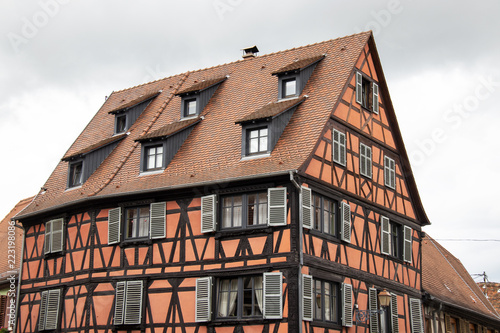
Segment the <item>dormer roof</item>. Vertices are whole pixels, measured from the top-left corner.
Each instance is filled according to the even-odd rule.
[[[198,82],[187,88],[180,91],[175,94],[178,95],[184,95],[192,93],[197,93],[207,89],[211,87],[221,83],[227,79],[227,78],[228,77],[224,76],[223,77],[215,78]]]
[[[148,92],[137,97],[131,100],[122,99],[122,104],[121,104],[109,111],[107,112],[111,114],[117,113],[121,111],[124,111],[141,103],[151,99],[159,95],[161,93],[158,91],[151,91],[153,92]]]
[[[195,125],[203,119],[200,116],[195,118],[187,119],[188,120],[177,121],[166,125],[148,134],[144,135],[134,141],[144,141],[161,138],[166,138],[171,136],[177,133],[190,127]]]
[[[304,95],[303,97],[280,101],[269,103],[252,113],[251,113],[244,117],[235,121],[235,123],[242,123],[276,117],[280,114],[298,105],[303,102],[307,98]]]
[[[298,59],[287,65],[283,67],[278,70],[271,73],[273,75],[278,75],[303,69],[315,64],[323,59],[326,56],[324,54],[311,57],[300,59]]]

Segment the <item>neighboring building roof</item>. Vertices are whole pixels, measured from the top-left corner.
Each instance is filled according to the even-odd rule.
[[[449,306],[470,311],[474,313],[494,318],[500,321],[500,317],[498,314],[459,260],[432,238],[426,234],[422,241],[422,288],[433,298]]]
[[[114,115],[109,113],[134,105],[139,101],[158,92],[132,126],[127,130],[130,134],[122,139],[97,169],[82,185],[72,189],[67,189],[68,162],[61,161],[43,187],[47,189],[23,213],[22,218],[38,217],[64,211],[67,206],[99,199],[185,187],[260,177],[264,175],[286,174],[291,171],[305,172],[305,167],[347,85],[352,77],[358,62],[365,49],[370,48],[372,57],[378,69],[378,80],[397,147],[401,153],[402,165],[417,214],[417,223],[429,223],[422,206],[387,89],[372,33],[366,32],[257,57],[251,57],[231,63],[183,73],[127,89],[113,92],[64,156],[73,156],[105,141],[114,135]],[[304,66],[312,61],[318,61],[315,69],[302,92],[302,96],[309,95],[306,100],[298,99],[293,101],[301,101],[269,156],[257,159],[241,159],[241,127],[236,121],[262,116],[257,112],[269,114],[275,112],[262,106],[278,101],[278,77],[271,75],[292,66]],[[199,90],[224,80],[199,116],[203,118],[194,128],[163,172],[139,176],[141,151],[140,140],[163,133],[171,134],[175,126],[180,126],[181,93]]]
[[[479,282],[477,284],[486,296],[495,309],[496,309],[497,313],[500,313],[500,283],[492,282]]]
[[[258,110],[240,119],[235,121],[235,123],[242,123],[250,121],[257,120],[274,117],[298,105],[304,101],[306,98],[304,95],[304,97],[270,103],[264,106]]]
[[[22,251],[22,229],[15,228],[15,260],[16,264],[12,267],[8,261],[8,259],[12,259],[12,257],[8,258],[7,254],[8,253],[8,237],[13,234],[9,232],[8,228],[11,224],[11,220],[18,214],[26,207],[31,203],[34,197],[29,197],[18,202],[6,216],[1,220],[0,225],[0,253],[3,253],[0,256],[0,282],[9,276],[11,271],[19,269],[19,262]]]

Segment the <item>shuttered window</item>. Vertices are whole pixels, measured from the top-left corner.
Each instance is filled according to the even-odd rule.
[[[385,186],[389,187],[390,188],[395,189],[395,161],[389,157],[385,156],[384,159],[384,178]]]
[[[211,317],[212,289],[212,277],[204,277],[196,279],[195,304],[196,302],[195,313],[195,322],[205,322],[210,321]]]
[[[419,299],[410,298],[410,306],[411,328],[411,332],[414,333],[424,333],[423,322],[422,310],[421,303]]]
[[[371,178],[372,176],[372,153],[371,148],[366,145],[362,143],[360,143],[360,174],[366,177]]]
[[[370,317],[369,323],[370,329],[370,333],[378,333],[379,331],[379,322],[378,313],[374,311],[378,311],[378,296],[377,289],[373,288],[369,288],[369,300],[368,298],[369,303]]]
[[[356,86],[355,90],[356,96],[356,102],[366,109],[373,111],[373,113],[378,114],[379,112],[379,86],[369,78],[365,78],[361,72],[356,72]]]
[[[397,300],[398,298],[396,294],[391,293],[391,301],[390,305],[391,317],[391,322],[392,332],[395,333],[399,333],[399,321],[398,308],[398,304]]]
[[[356,102],[361,105],[363,104],[363,83],[362,85],[363,78],[362,74],[360,72],[356,72]]]
[[[352,285],[344,283],[343,283],[341,288],[342,292],[342,326],[348,327],[352,327],[353,323],[353,296]]]
[[[63,231],[64,223],[64,218],[52,220],[45,223],[45,241],[44,250],[45,254],[52,253],[60,252],[63,250],[64,240],[64,235]]]
[[[380,228],[381,235],[380,233],[381,245],[381,253],[389,255],[390,253],[391,255],[391,232],[390,223],[388,218],[384,216],[380,216],[381,230]]]
[[[166,238],[166,202],[160,202],[158,203],[152,203],[150,208],[150,235],[151,239]]]
[[[411,227],[405,226],[404,227],[404,237],[403,256],[403,260],[410,263],[412,262],[412,235],[413,231]]]
[[[303,186],[301,188],[301,209],[302,227],[309,229],[313,228],[312,227],[312,217],[313,219],[312,210],[312,190]]]
[[[282,272],[276,273],[263,273],[263,315],[264,319],[282,319]]]
[[[314,300],[313,299],[313,280],[312,276],[303,274],[302,277],[302,320],[307,321],[312,321],[313,319]]]
[[[125,325],[140,324],[142,320],[143,296],[144,281],[140,280],[141,281],[120,281],[116,283],[115,299],[114,325],[118,326],[121,325]]]
[[[204,233],[215,231],[216,227],[216,195],[208,195],[210,196],[205,196],[201,198],[201,232]]]
[[[55,289],[53,290],[43,291],[41,295],[40,308],[38,326],[39,324],[38,331],[49,330],[53,330],[57,329],[59,317],[59,313],[61,293],[61,289]]]
[[[346,138],[345,134],[335,129],[333,129],[332,138],[332,143],[333,147],[332,150],[333,158],[332,156],[333,161],[343,166],[347,165],[346,164]]]
[[[341,238],[343,241],[350,242],[351,240],[351,213],[350,206],[347,202],[342,202],[341,205],[341,217],[342,221],[341,232]]]
[[[278,226],[287,224],[287,192],[286,187],[282,187],[278,188],[268,188],[268,202],[269,200],[268,209],[268,220],[269,226]]]
[[[108,213],[108,244],[114,244],[120,242],[121,236],[121,218],[122,214],[121,211],[121,207],[117,207],[119,208],[110,209]]]

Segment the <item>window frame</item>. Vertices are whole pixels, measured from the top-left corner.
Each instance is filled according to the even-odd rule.
[[[387,156],[384,156],[384,185],[392,189],[395,189],[396,185],[395,163],[395,160]]]
[[[412,235],[413,229],[410,227],[389,219],[389,218],[380,214],[380,251],[381,253],[403,261],[408,263],[412,263]]]
[[[195,93],[191,94],[188,94],[181,97],[181,119],[193,118],[194,117],[198,116],[200,113],[200,102],[199,93]],[[193,114],[188,114],[189,108],[189,104],[193,102],[195,102],[195,113]]]
[[[361,175],[370,179],[372,178],[373,169],[372,156],[372,150],[371,146],[369,146],[361,142],[360,141],[359,152],[359,171],[360,175]]]
[[[144,319],[143,313],[144,311],[144,303],[147,298],[145,295],[145,291],[147,286],[144,280],[124,280],[120,281],[117,281],[115,289],[114,311],[113,316],[113,324],[115,327],[141,325]],[[132,298],[132,301],[128,301]]]
[[[64,218],[56,218],[58,219],[53,219],[45,222],[44,248],[44,255],[49,256],[53,254],[61,254],[64,252],[65,244],[65,223]],[[60,230],[54,230],[53,226],[56,222],[61,224]],[[56,238],[55,236],[56,232],[61,235],[56,237],[59,242],[56,242]],[[55,250],[54,247],[58,245],[59,245]]]
[[[367,76],[360,71],[356,71],[355,78],[356,82],[354,83],[356,84],[355,88],[356,102],[363,108],[374,113],[375,114],[379,114],[379,105],[380,101],[379,92],[379,87],[377,83],[371,78]]]
[[[167,156],[166,145],[165,141],[161,140],[155,140],[157,141],[146,142],[148,143],[143,142],[141,145],[141,154],[140,169],[141,173],[151,173],[158,172],[166,168],[166,162]],[[148,169],[148,157],[149,159],[148,151],[153,148],[157,148],[161,146],[163,150],[161,160],[161,167],[153,168]]]
[[[298,96],[297,91],[298,93],[298,77],[294,75],[295,76],[290,76],[282,79],[281,82],[282,87],[281,88],[281,99],[290,98]],[[291,82],[295,83],[294,84],[294,93],[292,94],[287,94],[288,90],[288,86],[287,84]]]
[[[124,113],[117,113],[115,116],[115,124],[114,131],[115,135],[118,134],[125,133],[128,129],[128,119],[127,112],[122,112]],[[120,130],[119,127],[120,121],[121,119],[125,119],[123,123],[123,129]]]
[[[334,162],[341,165],[345,167],[346,165],[347,156],[346,147],[346,134],[334,128],[333,130],[332,128],[332,158],[333,162]],[[337,135],[338,139],[336,140],[335,138]]]
[[[320,194],[316,192],[312,192],[311,208],[312,210],[312,229],[322,234],[334,237],[339,238],[340,227],[339,223],[340,219],[340,206],[339,201],[325,196]],[[332,221],[329,221],[329,227],[334,230],[325,231],[325,213],[328,213],[330,218],[333,214],[333,227],[332,225]],[[333,205],[333,210],[325,209],[325,202],[328,202]],[[319,221],[317,221],[318,217],[318,210],[319,212]],[[317,205],[319,199],[319,208]]]
[[[142,205],[138,206],[125,207],[123,212],[124,216],[123,230],[124,240],[125,242],[129,241],[138,240],[145,240],[150,238],[151,209],[150,205]],[[141,215],[141,210],[146,208],[148,209],[147,221],[147,229],[148,231],[146,236],[132,236],[127,236],[129,227],[129,219],[128,212],[136,210],[137,215],[133,219],[137,221],[135,228],[135,233],[138,235],[140,234],[141,229],[145,229],[144,226],[141,226],[140,219],[144,218],[147,215]]]
[[[58,329],[59,325],[61,312],[62,294],[62,289],[57,289],[45,290],[41,292],[40,305],[39,311],[38,326],[38,331],[53,331]]]
[[[78,187],[83,185],[84,169],[84,163],[83,159],[79,159],[74,161],[69,162],[68,170],[69,168],[68,177],[68,183],[67,187],[69,188],[73,188]],[[79,166],[80,166],[79,180],[76,183],[75,178],[75,174],[74,170]]]
[[[218,320],[236,320],[258,319],[263,318],[264,314],[263,301],[264,284],[263,279],[263,275],[247,275],[245,276],[223,278],[219,278],[217,281],[216,308],[216,313],[215,318]],[[232,289],[226,291],[222,289],[222,283],[229,280],[229,286],[231,289],[232,283],[232,281],[236,281],[236,295],[234,309],[236,315],[230,317],[229,313],[223,317],[219,309],[222,299],[221,294],[227,292],[231,293],[227,297],[231,298],[230,295],[235,292]],[[262,307],[260,310],[260,314],[245,315],[244,311],[246,304],[245,291],[249,289],[245,286],[246,279],[251,279],[251,290],[252,298],[250,306],[252,308],[260,308],[256,294],[259,289],[261,293],[261,301]],[[256,278],[260,278],[260,289],[256,285]],[[226,310],[229,312],[230,303],[228,302]]]
[[[220,213],[219,220],[219,231],[241,230],[263,228],[269,226],[269,200],[268,191],[254,191],[250,192],[239,193],[228,195],[224,195],[220,197],[220,201],[218,207]],[[260,205],[260,195],[265,194],[266,198],[266,207],[265,211],[266,215],[265,219],[265,223],[256,224],[248,225],[249,214],[248,214],[250,207],[249,200],[249,196],[255,195],[257,200],[257,214],[261,214]],[[241,225],[235,225],[233,220],[234,216],[233,214],[234,210],[234,197],[241,197]],[[224,227],[224,209],[232,206],[231,213],[231,227]],[[229,206],[225,206],[224,200],[228,198],[232,198],[233,205]],[[260,217],[261,216],[257,215],[257,220],[260,221]]]
[[[144,172],[155,171],[164,169],[165,159],[165,146],[161,143],[157,143],[159,144],[154,144],[146,145],[144,148]],[[150,160],[150,156],[154,156],[155,163],[155,167],[150,167],[149,164]],[[154,155],[150,155],[149,151],[154,149],[155,151]],[[162,148],[162,153],[158,153],[158,148]],[[160,160],[160,166],[157,166],[159,158]],[[161,157],[158,156],[161,155]]]
[[[341,287],[339,283],[322,279],[317,278],[313,278],[312,294],[313,306],[313,314],[312,321],[315,322],[328,323],[341,325]],[[325,296],[325,286],[327,283],[330,287],[330,293],[329,297],[330,305],[330,315],[332,314],[336,316],[336,320],[331,320],[326,319]],[[318,306],[317,305],[318,295],[320,296],[321,306],[320,318],[318,318],[317,313]],[[320,285],[320,290],[318,294],[317,287],[318,282]]]
[[[268,125],[264,125],[260,124],[255,126],[247,127],[245,130],[245,156],[253,156],[258,155],[265,154],[269,153],[270,137],[270,129]],[[257,131],[259,132],[257,137],[258,141],[258,149],[255,153],[250,151],[251,147],[251,142],[252,138],[251,133]],[[266,137],[267,143],[265,150],[261,150],[261,138]],[[260,131],[265,129],[268,133],[264,136],[260,136]]]
[[[300,79],[300,70],[295,71],[290,73],[278,75],[278,100],[298,97],[301,93],[300,84],[301,77]],[[286,83],[291,81],[295,81],[295,94],[286,95]]]

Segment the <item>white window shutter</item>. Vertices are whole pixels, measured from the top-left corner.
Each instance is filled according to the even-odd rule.
[[[407,226],[404,226],[404,238],[403,257],[404,261],[411,263],[412,261],[412,228]]]
[[[312,216],[313,212],[312,207],[312,193],[311,189],[302,186],[300,195],[301,201],[301,209],[302,227],[309,229],[313,228],[312,227],[312,222],[313,218]]]
[[[156,203],[152,203],[150,206],[150,239],[166,238],[166,202],[160,202]]]
[[[65,219],[61,218],[59,219],[53,220],[51,224],[52,228],[51,237],[51,251],[49,251],[53,253],[56,252],[60,252],[63,250],[64,240],[64,220]]]
[[[286,187],[282,187],[278,188],[268,188],[268,226],[277,226],[286,225],[287,221],[287,191]]]
[[[376,114],[380,113],[379,112],[379,88],[377,84],[373,82],[373,90],[372,88],[373,94],[373,112]]]
[[[45,330],[45,323],[46,319],[47,307],[48,291],[43,291],[41,294],[40,308],[38,326],[38,331],[42,331]]]
[[[48,292],[46,316],[45,325],[45,330],[53,330],[57,329],[58,317],[60,304],[61,292],[59,288],[54,290],[49,290]]]
[[[384,179],[385,185],[389,187],[394,189],[395,187],[395,161],[389,157],[385,156],[384,159]]]
[[[414,333],[424,333],[423,319],[422,314],[422,309],[420,299],[410,298],[410,307],[411,327],[411,332]]]
[[[121,234],[121,218],[122,214],[121,211],[121,207],[117,207],[119,208],[110,209],[108,213],[108,244],[114,244],[120,242]]]
[[[263,319],[282,319],[282,272],[277,273],[263,273],[263,293],[264,297],[263,302]]]
[[[372,178],[372,154],[371,147],[366,146],[366,157],[367,155],[366,162],[366,168],[367,174],[366,172],[367,177]]]
[[[337,163],[338,163],[343,166],[347,165],[346,164],[346,145],[345,134],[335,129],[333,129],[332,138],[332,160]]]
[[[311,275],[302,274],[302,320],[307,321],[312,321],[313,319],[314,300],[313,299],[313,279]]]
[[[356,102],[361,105],[362,103],[362,93],[363,95],[362,88],[362,75],[360,72],[356,72]]]
[[[205,322],[210,321],[211,315],[211,311],[212,277],[205,277],[196,279],[195,302],[196,303],[195,310],[195,322]]]
[[[201,232],[206,233],[211,232],[216,230],[216,195],[209,195],[201,198]]]
[[[341,217],[342,221],[341,240],[348,242],[351,242],[351,213],[350,206],[347,202],[342,202],[341,205]]]
[[[372,311],[370,315],[370,320],[369,325],[370,329],[370,333],[377,333],[379,332],[379,328],[378,313],[373,313],[373,310],[374,311],[378,311],[378,296],[377,289],[373,288],[369,288],[369,296],[368,294],[369,300],[369,310]]]
[[[126,288],[124,319],[124,324],[141,324],[142,315],[143,281],[139,280],[140,281],[127,281]]]
[[[117,282],[116,286],[115,295],[115,304],[114,317],[113,321],[114,325],[122,325],[123,323],[124,316],[125,296],[126,282],[122,281],[118,282]]]
[[[398,299],[396,294],[391,293],[391,301],[390,305],[391,313],[391,320],[392,332],[395,333],[399,333],[399,321],[398,308],[397,299]]]
[[[45,236],[44,253],[47,254],[51,252],[51,244],[52,242],[51,237],[52,221],[49,221],[45,223]]]
[[[365,175],[367,174],[366,167],[366,146],[362,144],[360,144],[360,148],[359,151],[360,151],[359,155],[360,169],[360,173],[361,175]]]
[[[344,283],[342,285],[342,298],[343,302],[342,307],[342,326],[348,327],[352,327],[353,323],[353,294],[352,285]]]
[[[380,239],[381,253],[384,254],[389,255],[391,252],[391,231],[389,218],[386,217],[381,215],[380,218],[381,227],[380,232]]]

